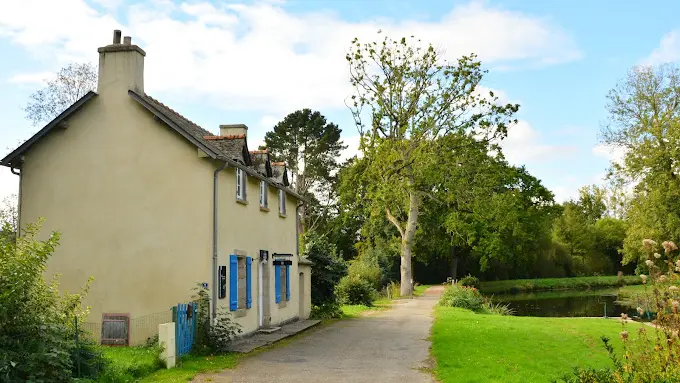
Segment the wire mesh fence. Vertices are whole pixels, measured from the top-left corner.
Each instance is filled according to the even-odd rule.
[[[94,341],[99,344],[130,346],[144,345],[158,336],[158,324],[168,323],[173,321],[172,314],[172,309],[135,318],[126,317],[122,320],[123,314],[118,314],[104,315],[102,321],[98,323],[92,322],[85,322],[80,324],[85,333]]]

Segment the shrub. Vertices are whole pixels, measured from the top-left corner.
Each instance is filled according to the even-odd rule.
[[[393,299],[399,298],[401,293],[400,284],[400,283],[393,281],[392,281],[386,286],[388,297],[388,298]]]
[[[381,288],[383,275],[380,267],[376,258],[369,258],[361,254],[358,258],[349,262],[348,275],[354,277],[367,281],[375,290],[379,290]]]
[[[454,285],[448,287],[442,295],[439,303],[443,306],[465,308],[477,312],[484,312],[484,308],[485,300],[481,293],[476,288]]]
[[[13,232],[6,223],[0,232],[0,381],[69,382],[73,378],[74,359],[83,355],[86,350],[92,354],[81,367],[87,371],[98,372],[96,366],[101,356],[84,344],[80,350],[75,346],[75,317],[82,319],[87,315],[87,311],[81,308],[81,302],[88,289],[89,281],[80,293],[60,295],[57,277],[48,283],[43,277],[47,262],[59,242],[59,233],[52,233],[48,240],[40,241],[36,239],[40,226],[40,221],[36,224],[29,224],[22,232],[21,236],[2,234]],[[89,368],[90,361],[94,365]]]
[[[359,304],[369,306],[371,306],[377,293],[367,281],[353,276],[347,276],[342,278],[336,287],[336,294],[341,304]]]
[[[467,275],[458,282],[459,285],[467,287],[473,287],[478,289],[479,287],[479,283],[480,283],[478,278],[470,275]]]
[[[316,319],[327,319],[340,318],[344,315],[339,305],[335,302],[330,302],[319,306],[313,306],[310,315],[311,318]]]
[[[311,270],[311,297],[312,305],[320,306],[328,303],[332,303],[336,302],[335,287],[343,276],[347,275],[347,267],[344,261],[337,255],[335,246],[328,241],[327,237],[311,233],[305,237],[305,248],[303,254],[307,259],[313,262]]]
[[[232,339],[242,332],[240,325],[232,321],[230,314],[224,307],[218,308],[216,320],[211,320],[210,316],[210,291],[200,285],[196,288],[197,292],[193,298],[198,303],[197,316],[197,329],[192,353],[199,355],[213,355],[227,352],[230,343]]]
[[[509,305],[500,303],[495,303],[488,301],[483,304],[483,311],[489,314],[498,315],[509,316],[514,315],[514,310],[509,307]]]

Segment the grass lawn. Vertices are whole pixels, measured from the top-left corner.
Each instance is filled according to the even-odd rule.
[[[485,294],[502,293],[513,293],[529,291],[569,289],[586,289],[593,288],[614,287],[619,285],[618,276],[594,276],[592,277],[555,278],[533,279],[511,280],[480,282],[480,291]],[[624,276],[622,280],[622,284],[627,285],[638,285],[642,283],[638,276]]]
[[[205,372],[217,372],[226,369],[234,368],[237,364],[241,357],[239,354],[233,353],[223,355],[202,357],[189,355],[182,359],[176,368],[159,370],[139,381],[142,382],[158,382],[165,383],[186,382],[191,380],[195,375]]]
[[[599,337],[604,335],[610,338],[615,348],[620,350],[620,339],[621,323],[615,320],[576,318],[548,318],[483,315],[459,308],[437,307],[432,332],[432,354],[436,360],[435,374],[443,382],[548,382],[564,373],[570,373],[573,366],[611,367],[611,363]],[[639,324],[628,324],[628,331],[635,327]]]
[[[342,305],[341,308],[344,318],[355,318],[360,316],[362,312],[384,310],[388,309],[391,305],[391,301],[386,299],[380,299],[373,302],[373,306],[359,305]]]
[[[428,288],[432,286],[433,285],[417,285],[419,286],[415,286],[413,293],[414,296],[419,296],[423,295],[424,291]]]
[[[103,353],[105,358],[110,362],[100,380],[103,382],[131,382],[148,375],[157,370],[164,367],[157,357],[155,351],[149,348],[139,347],[120,347],[98,346]]]

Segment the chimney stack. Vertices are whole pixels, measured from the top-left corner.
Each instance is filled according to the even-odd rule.
[[[98,48],[99,56],[99,74],[97,91],[100,95],[105,94],[110,92],[124,95],[126,98],[128,90],[133,90],[139,93],[144,93],[144,81],[143,76],[145,51],[137,45],[131,45],[131,36],[125,36],[121,45],[121,38],[122,34],[120,30],[114,30],[112,44]]]
[[[247,136],[247,132],[248,128],[245,124],[227,124],[225,125],[220,125],[220,135],[223,136],[242,135]]]

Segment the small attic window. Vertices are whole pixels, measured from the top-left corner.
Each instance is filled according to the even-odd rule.
[[[281,189],[279,191],[279,213],[282,217],[286,215],[286,194],[285,190]]]
[[[237,200],[246,201],[246,194],[247,176],[243,170],[237,167],[236,172],[236,196]]]

